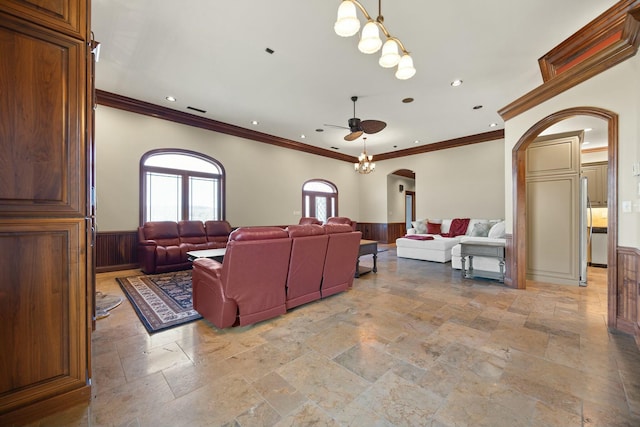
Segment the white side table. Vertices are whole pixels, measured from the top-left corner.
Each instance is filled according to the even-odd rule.
[[[503,243],[483,242],[461,242],[461,258],[462,274],[464,278],[481,277],[499,280],[500,282],[504,282],[505,274],[505,247]],[[496,258],[499,260],[499,273],[481,270],[475,270],[473,267],[473,256]],[[469,263],[467,270],[465,260],[468,256]]]

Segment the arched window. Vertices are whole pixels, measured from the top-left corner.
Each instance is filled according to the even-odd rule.
[[[141,159],[141,177],[140,200],[141,224],[148,221],[211,220],[219,220],[224,219],[224,169],[221,164],[212,158],[192,151],[173,149],[168,149],[150,151],[144,154]]]
[[[333,184],[327,181],[321,180],[311,180],[304,183],[302,191],[303,197],[303,216],[310,217],[315,217],[324,223],[328,217],[338,216],[338,194],[337,187]]]

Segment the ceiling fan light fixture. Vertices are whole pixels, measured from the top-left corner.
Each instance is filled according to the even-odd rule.
[[[379,29],[377,24],[373,21],[369,21],[363,28],[360,41],[358,45],[358,49],[363,53],[368,54],[372,54],[376,52],[381,49],[382,43],[379,34]]]
[[[353,2],[349,0],[344,0],[338,8],[337,19],[334,25],[334,30],[336,34],[342,37],[349,37],[354,35],[360,30],[360,22],[356,15],[356,8]]]
[[[382,51],[381,56],[379,60],[379,65],[385,68],[392,68],[398,64],[401,58],[398,52],[398,46],[395,40],[389,38],[382,47]]]
[[[416,72],[413,64],[413,60],[410,55],[407,53],[402,56],[399,63],[397,70],[395,74],[396,78],[402,80],[406,80],[414,76]]]

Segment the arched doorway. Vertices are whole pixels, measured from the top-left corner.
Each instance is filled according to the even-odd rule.
[[[526,255],[527,247],[526,224],[526,207],[525,172],[526,151],[528,147],[543,130],[563,120],[582,115],[599,118],[607,121],[608,131],[608,189],[608,206],[611,213],[608,217],[608,275],[607,279],[608,297],[608,325],[614,327],[617,314],[616,298],[617,292],[617,261],[616,257],[617,237],[617,169],[618,147],[618,115],[610,111],[594,107],[574,107],[554,113],[544,118],[531,127],[517,142],[512,151],[513,203],[513,238],[511,266],[511,273],[512,287],[526,289]]]

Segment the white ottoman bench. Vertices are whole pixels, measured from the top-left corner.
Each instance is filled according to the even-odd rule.
[[[435,234],[433,240],[418,240],[410,238],[400,238],[396,239],[397,257],[416,259],[444,263],[451,261],[451,249],[460,242],[461,237],[443,237]]]

